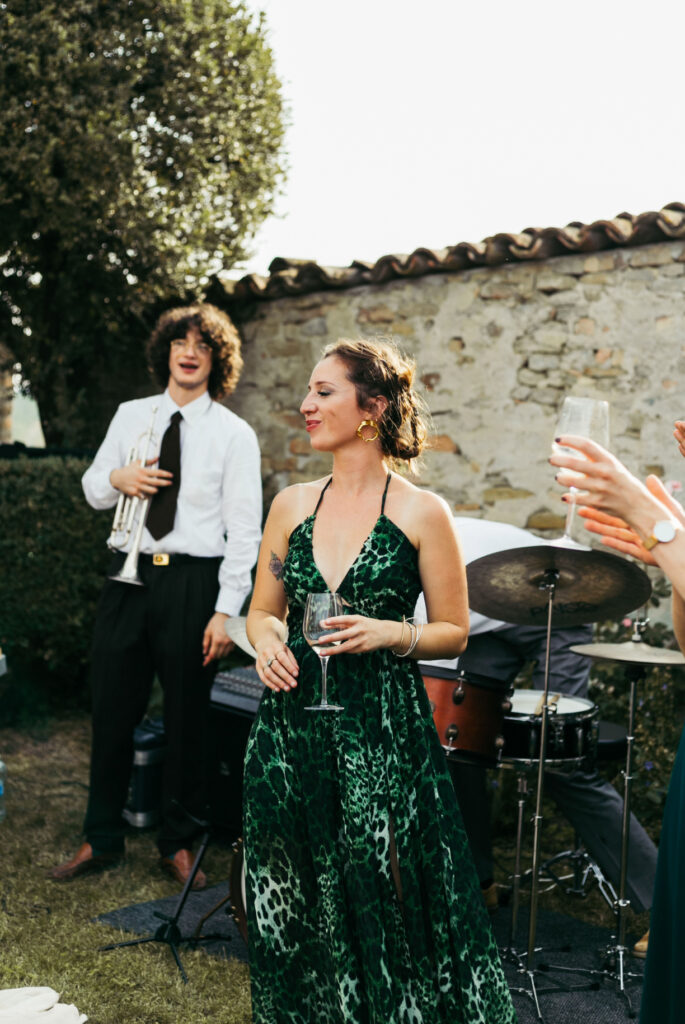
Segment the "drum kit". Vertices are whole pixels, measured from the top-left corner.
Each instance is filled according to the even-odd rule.
[[[645,571],[619,556],[577,546],[555,543],[525,548],[514,548],[479,558],[467,566],[470,609],[506,623],[546,626],[547,639],[543,690],[509,690],[470,680],[463,675],[450,681],[436,676],[423,676],[441,741],[449,760],[471,764],[508,767],[516,770],[518,783],[518,820],[509,940],[502,957],[515,964],[528,986],[514,989],[532,998],[538,1019],[543,1020],[538,995],[570,988],[549,973],[558,970],[590,975],[592,988],[602,980],[614,981],[617,993],[625,999],[629,1016],[635,1016],[626,989],[627,979],[640,976],[627,971],[626,923],[630,903],[626,891],[635,714],[637,686],[649,666],[684,665],[685,659],[678,651],[653,648],[640,639],[646,623],[636,623],[633,637],[627,643],[578,645],[571,650],[594,659],[622,662],[630,691],[625,755],[620,879],[613,907],[617,931],[603,955],[601,970],[536,965],[536,930],[541,871],[540,854],[544,769],[567,770],[594,764],[598,729],[598,709],[590,701],[549,692],[550,639],[552,627],[573,626],[619,618],[646,604],[652,589]],[[523,818],[530,776],[536,776],[530,879],[530,912],[526,952],[518,953],[515,944],[520,895]],[[543,968],[550,987],[538,988],[537,975]]]

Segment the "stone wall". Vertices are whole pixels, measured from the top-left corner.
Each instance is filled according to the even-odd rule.
[[[417,358],[422,389],[432,413],[436,434],[433,450],[426,455],[419,483],[441,493],[456,512],[506,521],[552,536],[562,527],[561,491],[547,462],[558,409],[566,393],[601,398],[610,401],[612,448],[636,473],[656,472],[668,479],[685,479],[685,466],[671,437],[672,421],[685,415],[682,388],[685,372],[685,243],[669,242],[442,274],[433,274],[338,291],[326,291],[255,303],[240,328],[244,338],[245,371],[231,405],[253,425],[261,440],[267,501],[281,486],[327,472],[328,457],[312,454],[298,409],[310,371],[325,344],[342,336],[391,336]]]

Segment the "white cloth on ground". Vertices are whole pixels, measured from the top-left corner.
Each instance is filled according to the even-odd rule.
[[[53,1024],[84,1024],[89,1018],[80,1012],[73,1004],[59,1004],[60,994],[48,987],[26,987],[20,988],[0,990],[0,1024]]]

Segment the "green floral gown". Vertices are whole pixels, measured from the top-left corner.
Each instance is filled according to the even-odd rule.
[[[253,1020],[261,1024],[512,1024],[515,1014],[480,892],[448,771],[417,665],[386,650],[329,659],[329,701],[344,705],[342,712],[317,713],[303,710],[320,699],[321,665],[301,634],[306,594],[328,589],[313,559],[312,534],[316,511],[292,532],[282,575],[289,602],[289,644],[300,666],[299,685],[289,693],[266,690],[248,745],[245,768],[245,867]],[[393,620],[411,616],[421,587],[416,550],[402,531],[384,514],[385,493],[379,519],[338,589],[354,614]],[[400,901],[390,862],[395,847],[401,887]]]

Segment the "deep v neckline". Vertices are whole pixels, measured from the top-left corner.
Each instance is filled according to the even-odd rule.
[[[320,578],[330,593],[339,593],[345,583],[370,542],[381,520],[385,518],[385,504],[389,485],[392,473],[388,473],[382,499],[380,513],[360,548],[356,556],[337,585],[335,591],[331,588],[318,564],[314,548],[314,527],[319,509],[326,491],[332,482],[332,475],[322,490],[315,508],[310,517],[311,525],[309,532],[309,536],[311,555],[313,565]]]

